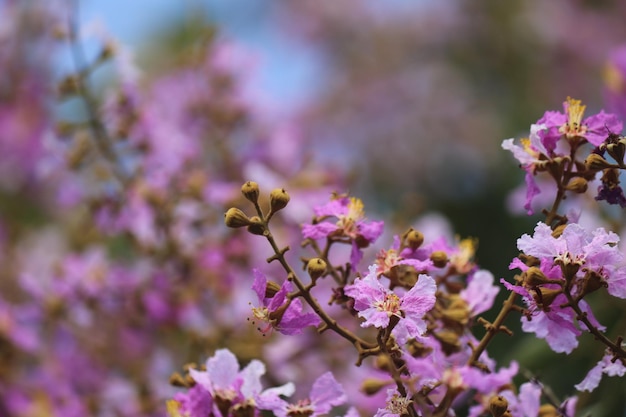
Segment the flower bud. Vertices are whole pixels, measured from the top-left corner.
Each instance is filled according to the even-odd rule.
[[[257,183],[253,181],[248,181],[242,185],[241,190],[242,193],[250,202],[255,203],[258,201],[259,193],[259,187]]]
[[[518,254],[518,258],[526,265],[530,267],[533,266],[539,266],[541,261],[537,258],[533,256],[522,253],[521,252],[519,256]]]
[[[252,223],[251,219],[246,216],[240,209],[233,207],[228,210],[224,215],[225,219],[225,223],[227,227],[238,228],[248,226]]]
[[[250,222],[247,228],[248,232],[252,234],[259,235],[263,235],[267,232],[265,226],[261,220],[258,216],[254,216],[249,219],[251,221]]]
[[[274,189],[270,194],[270,208],[272,212],[276,212],[286,207],[289,202],[290,198],[288,193],[283,189]]]
[[[567,225],[568,224],[562,224],[555,227],[551,234],[551,236],[555,238],[559,238],[561,236]]]
[[[315,280],[321,276],[326,272],[327,266],[326,262],[320,258],[313,258],[307,262],[307,273],[311,276],[312,280]]]
[[[416,250],[417,249],[423,244],[424,240],[424,235],[421,233],[413,229],[412,229],[407,233],[406,237],[406,241],[408,245],[412,250]]]
[[[447,254],[443,251],[433,251],[430,256],[430,258],[433,262],[434,266],[441,268],[445,266],[448,262],[448,258]]]
[[[604,157],[596,153],[591,153],[585,160],[585,164],[586,168],[592,171],[599,171],[610,167],[611,165]]]
[[[549,311],[550,306],[558,295],[562,293],[562,289],[537,288],[533,297],[538,306],[539,306],[545,311]]]
[[[366,378],[361,385],[360,391],[364,393],[369,396],[377,394],[381,389],[388,385],[389,385],[389,381],[382,380],[375,378]]]
[[[454,326],[464,326],[468,323],[469,319],[469,311],[465,308],[455,308],[451,309],[449,308],[442,311],[442,319],[448,324]]]
[[[188,387],[184,378],[180,373],[176,372],[175,372],[170,375],[169,380],[170,385],[177,387]]]
[[[281,287],[281,286],[276,283],[272,281],[267,281],[264,297],[267,298],[272,298],[280,291]]]
[[[537,267],[533,265],[533,267],[528,268],[522,276],[523,280],[524,286],[529,287],[533,287],[548,283],[550,282],[543,272]]]
[[[613,157],[618,163],[623,162],[626,149],[626,148],[625,144],[623,140],[620,140],[615,143],[608,144],[607,147],[607,151],[611,157]]]
[[[553,405],[549,404],[544,404],[540,406],[539,410],[538,417],[558,417],[562,415]]]
[[[493,417],[502,417],[508,408],[508,402],[503,396],[497,395],[499,396],[494,396],[490,399],[489,404],[489,410]]]
[[[566,189],[580,194],[584,193],[587,191],[588,181],[581,177],[576,177],[569,181],[566,187]]]
[[[583,279],[583,281],[580,296],[582,297],[603,287],[608,287],[602,276],[598,272],[591,270],[587,270]]]
[[[442,331],[435,333],[434,337],[441,343],[442,349],[445,353],[449,355],[460,351],[461,345],[458,334],[450,330],[442,330]]]

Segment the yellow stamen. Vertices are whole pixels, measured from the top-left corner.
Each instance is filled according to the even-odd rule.
[[[559,128],[559,132],[566,135],[568,137],[572,137],[584,135],[588,128],[582,124],[582,120],[586,107],[586,106],[582,104],[581,100],[576,100],[569,97],[567,99],[567,115],[568,119],[566,123]]]

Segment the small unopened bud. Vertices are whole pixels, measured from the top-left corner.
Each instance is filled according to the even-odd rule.
[[[626,148],[625,144],[623,140],[619,140],[618,142],[607,145],[607,150],[610,156],[614,158],[618,163],[623,162],[626,149]]]
[[[360,391],[370,396],[377,394],[381,389],[388,385],[389,385],[389,381],[387,381],[375,378],[366,378],[361,385]]]
[[[224,215],[225,219],[225,223],[227,227],[236,228],[244,227],[246,226],[250,226],[252,223],[251,219],[246,216],[240,209],[233,207],[228,210]]]
[[[272,212],[276,212],[286,207],[289,202],[290,198],[289,194],[283,189],[274,189],[270,194],[270,208]]]
[[[523,282],[525,286],[530,287],[534,287],[551,282],[538,267],[534,266],[527,269],[523,275]]]
[[[255,203],[258,201],[259,193],[259,187],[257,183],[253,181],[246,181],[241,188],[242,193],[246,198],[247,199],[253,203]]]
[[[596,153],[591,153],[585,160],[585,164],[586,168],[592,171],[599,171],[610,167],[611,165],[604,157]]]
[[[550,306],[558,295],[562,293],[562,289],[538,288],[537,288],[534,295],[535,302],[540,306],[541,306],[544,311],[548,311]]]
[[[539,266],[541,261],[537,258],[533,256],[522,253],[521,252],[519,256],[518,254],[518,258],[526,265],[530,267],[533,266]]]
[[[280,291],[281,287],[280,285],[279,285],[275,282],[271,281],[267,281],[264,297],[265,295],[265,298],[272,298]]]
[[[176,372],[175,372],[170,375],[169,380],[170,385],[177,387],[187,387],[187,385],[185,379],[180,373]]]
[[[577,178],[574,178],[567,184],[566,189],[581,194],[586,192],[587,191],[588,183],[586,179],[579,177],[575,177]]]
[[[393,364],[391,360],[387,355],[381,354],[376,357],[375,364],[376,368],[381,369],[379,370],[391,371],[393,368]]]
[[[435,251],[431,253],[430,258],[433,262],[434,266],[441,268],[445,266],[448,262],[448,258],[447,254],[443,251]]]
[[[307,273],[311,276],[312,280],[315,280],[321,276],[326,272],[327,266],[326,262],[320,258],[313,258],[307,262]]]
[[[603,287],[606,287],[607,285],[602,276],[597,271],[588,270],[583,278],[583,282],[581,290],[581,297],[582,297]]]
[[[558,417],[562,415],[553,405],[549,404],[544,404],[540,406],[539,410],[538,417]]]
[[[410,339],[407,344],[407,349],[411,356],[416,357],[423,357],[427,355],[432,352],[432,348],[428,347],[414,339]]]
[[[551,236],[555,238],[559,238],[561,236],[567,225],[568,224],[562,224],[558,226],[552,231]]]
[[[406,241],[408,245],[412,250],[416,250],[418,248],[423,244],[424,240],[424,235],[421,233],[413,229],[412,229],[407,233],[406,240]]]
[[[490,399],[489,404],[489,410],[493,417],[502,417],[508,408],[508,402],[503,396],[497,395],[499,396],[494,396]]]
[[[251,233],[257,235],[264,235],[266,231],[265,225],[264,225],[261,220],[258,216],[254,216],[249,219],[250,220],[250,224],[248,226],[247,230]]]
[[[442,317],[445,322],[452,325],[459,325],[463,326],[467,324],[469,320],[469,310],[462,308],[456,308],[452,309],[446,309],[442,311]]]
[[[449,354],[455,353],[459,351],[461,347],[458,335],[454,332],[450,330],[444,330],[434,334],[435,338],[440,341],[444,353]]]

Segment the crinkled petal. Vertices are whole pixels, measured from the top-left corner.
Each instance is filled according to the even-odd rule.
[[[494,285],[494,278],[492,273],[486,270],[479,270],[472,275],[467,287],[460,292],[460,296],[466,301],[470,310],[472,316],[475,316],[489,310],[493,305],[495,298],[501,289]]]
[[[322,222],[317,224],[304,224],[302,227],[302,233],[304,238],[316,239],[320,239],[324,238],[328,236],[340,228],[337,225],[329,222]]]
[[[310,398],[316,413],[321,414],[325,414],[329,412],[332,407],[340,405],[346,402],[347,398],[345,393],[342,387],[335,379],[331,372],[326,372],[315,381],[311,389]]]
[[[620,133],[622,131],[623,125],[620,119],[615,114],[607,113],[600,111],[599,113],[588,117],[583,122],[587,127],[587,133],[584,135],[589,142],[596,146],[598,146],[604,142],[609,134],[609,133],[614,132]]]

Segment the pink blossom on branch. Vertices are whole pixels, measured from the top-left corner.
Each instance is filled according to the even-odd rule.
[[[363,257],[361,249],[367,247],[372,243],[382,234],[383,230],[384,222],[380,221],[375,221],[369,222],[365,220],[363,205],[362,201],[358,198],[343,196],[334,196],[331,201],[314,209],[316,215],[319,222],[312,224],[307,224],[303,225],[302,232],[304,237],[316,240],[328,237],[345,238],[352,244],[352,250],[350,260],[354,268]],[[337,218],[335,222],[327,221],[327,218]]]
[[[292,290],[292,285],[290,281],[285,281],[279,290],[271,297],[267,297],[267,279],[264,274],[255,268],[253,272],[255,277],[253,284],[253,289],[256,293],[259,300],[260,306],[252,308],[254,318],[265,323],[264,327],[258,329],[264,334],[274,329],[285,335],[293,335],[300,334],[303,328],[310,326],[318,326],[321,322],[321,318],[314,313],[302,313],[303,306],[300,298],[290,299],[287,294]]]
[[[404,343],[410,338],[418,338],[425,333],[427,324],[423,316],[434,307],[435,301],[436,284],[433,278],[427,275],[421,274],[416,284],[406,293],[399,295],[382,285],[377,276],[377,268],[375,264],[369,267],[369,273],[363,278],[356,279],[354,283],[344,288],[344,293],[355,300],[354,309],[359,312],[359,317],[366,319],[360,326],[367,327],[387,328],[390,324],[391,317],[395,317],[397,321],[392,333],[400,343]]]
[[[327,372],[319,377],[314,383],[308,398],[300,400],[296,404],[290,403],[279,397],[279,393],[275,393],[262,396],[257,396],[256,401],[258,408],[262,410],[271,410],[277,417],[304,416],[313,417],[325,415],[335,406],[341,405],[345,403],[347,399],[342,387],[335,379],[331,372]]]

